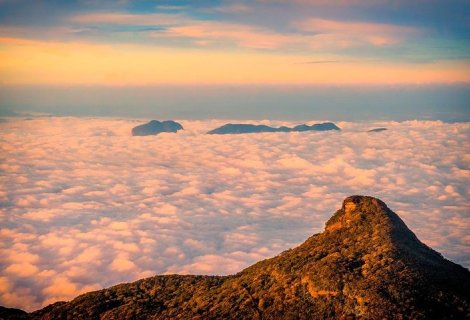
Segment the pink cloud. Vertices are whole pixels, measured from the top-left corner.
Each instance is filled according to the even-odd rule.
[[[308,169],[312,167],[312,165],[309,161],[294,155],[293,156],[283,157],[284,158],[278,160],[277,162],[282,166],[289,169]]]
[[[225,5],[218,7],[217,7],[213,10],[216,11],[224,13],[244,13],[248,12],[252,10],[252,7],[249,6],[245,4],[240,3],[236,3],[236,4]]]
[[[168,25],[179,24],[184,22],[188,22],[189,19],[180,14],[133,14],[114,12],[104,12],[102,13],[93,13],[78,15],[71,17],[70,21],[86,24],[110,24],[133,25]]]
[[[176,37],[192,38],[205,41],[209,44],[215,41],[219,43],[225,43],[230,40],[243,47],[263,49],[269,49],[278,48],[287,44],[299,41],[298,37],[291,35],[283,34],[271,31],[263,28],[246,25],[220,22],[200,21],[196,23],[170,27],[164,32],[153,33],[157,37],[162,35]]]
[[[168,26],[166,30],[152,33],[154,37],[170,37],[188,39],[193,39],[194,43],[202,46],[235,44],[241,47],[260,49],[272,49],[283,48],[291,46],[314,49],[341,48],[364,45],[381,46],[397,44],[409,36],[418,32],[416,29],[402,26],[376,23],[360,22],[349,22],[345,21],[310,18],[293,24],[300,32],[286,33],[251,25],[224,22],[188,20],[184,22]]]
[[[414,28],[396,25],[378,23],[362,22],[352,22],[336,20],[331,20],[316,18],[312,18],[297,22],[294,25],[300,30],[314,34],[316,39],[332,45],[335,40],[341,44],[337,47],[344,47],[361,44],[361,42],[376,46],[390,45],[395,44],[407,37],[418,32],[418,30]]]
[[[416,32],[416,29],[409,27],[380,23],[360,22],[353,22],[315,18],[311,18],[297,23],[296,25],[305,31],[311,31],[313,32],[318,31],[323,32],[342,33],[351,34],[376,32],[380,34],[385,33],[409,33]]]

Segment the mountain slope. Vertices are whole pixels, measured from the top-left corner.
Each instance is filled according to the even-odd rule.
[[[397,215],[381,201],[372,197],[352,196],[344,200],[343,205],[326,224],[325,232],[312,236],[301,245],[270,259],[259,262],[235,275],[223,277],[207,276],[158,276],[81,295],[69,303],[60,302],[30,314],[30,319],[342,319],[464,319],[470,316],[470,271],[445,259],[441,255],[420,242]]]

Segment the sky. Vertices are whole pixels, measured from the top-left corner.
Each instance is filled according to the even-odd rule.
[[[352,119],[353,113],[342,109],[355,108],[366,115],[375,111],[364,105],[364,100],[376,105],[388,101],[375,118],[397,118],[390,109],[400,108],[417,109],[410,113],[403,112],[403,118],[418,118],[424,113],[433,113],[431,118],[446,120],[442,113],[452,113],[451,118],[468,118],[469,111],[470,49],[469,1],[336,0],[179,1],[52,1],[0,0],[0,91],[3,97],[0,102],[4,114],[29,112],[78,115],[97,115],[96,107],[116,104],[115,94],[128,102],[109,109],[107,115],[146,117],[166,115],[171,101],[179,101],[178,96],[187,95],[188,99],[166,116],[175,117],[184,114],[188,118],[217,118],[232,117],[233,106],[222,106],[216,101],[232,99],[250,109],[237,117],[256,118],[335,117],[336,113],[344,114],[343,120]],[[266,104],[279,99],[278,88],[293,88],[279,100],[288,100],[290,104],[279,107],[282,112],[269,109]],[[142,88],[154,88],[152,110],[146,98],[134,99]],[[89,99],[78,107],[68,92],[75,90],[77,96]],[[338,109],[324,115],[330,106],[324,100],[333,99]],[[234,87],[244,87],[235,98],[226,92]],[[402,97],[403,88],[415,88],[413,94]],[[262,86],[262,94],[254,95],[248,90]],[[435,87],[443,94],[434,94],[435,100],[428,97]],[[168,87],[173,96],[165,100],[165,92]],[[316,105],[313,109],[302,112],[307,104]],[[267,115],[256,111],[261,105]],[[383,95],[377,95],[377,87],[383,91]],[[201,86],[202,98],[196,94]],[[453,95],[452,102],[444,99]],[[434,112],[438,102],[440,110]],[[325,87],[328,94],[322,97]],[[246,101],[247,95],[254,99]]]
[[[259,83],[321,84],[432,83],[451,83],[469,80],[469,22],[470,6],[467,1],[291,1],[38,1],[2,0],[0,5],[1,81],[7,84],[100,84],[113,85]]]
[[[470,182],[470,123],[446,123],[439,121],[418,121],[336,122],[342,131],[246,134],[242,135],[206,135],[207,131],[226,123],[222,120],[182,121],[183,131],[155,136],[133,137],[130,129],[143,122],[130,119],[75,117],[18,117],[0,121],[0,284],[0,305],[33,310],[60,300],[69,300],[82,293],[159,274],[233,274],[256,262],[276,255],[303,242],[310,236],[323,230],[325,223],[341,205],[346,197],[354,194],[371,195],[382,200],[403,219],[420,240],[456,263],[470,268]],[[298,122],[262,121],[267,126],[293,126]],[[385,126],[387,131],[372,133],[366,131]]]

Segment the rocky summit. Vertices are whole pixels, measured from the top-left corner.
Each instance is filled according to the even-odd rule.
[[[470,271],[445,259],[437,252],[422,243],[396,214],[384,203],[376,198],[364,196],[352,196],[345,199],[341,207],[326,224],[324,232],[312,236],[299,246],[284,252],[273,258],[261,261],[234,275],[228,276],[211,276],[173,275],[157,276],[82,295],[69,302],[59,302],[29,314],[13,309],[0,309],[0,317],[7,319],[272,319],[470,319]]]

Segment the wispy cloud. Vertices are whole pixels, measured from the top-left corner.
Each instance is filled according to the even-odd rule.
[[[380,46],[396,44],[411,34],[416,34],[417,30],[413,28],[386,24],[361,22],[350,22],[312,18],[299,21],[293,23],[294,27],[300,32],[280,32],[269,28],[246,24],[218,21],[196,20],[182,14],[132,14],[109,12],[107,13],[97,13],[85,14],[72,17],[70,21],[86,25],[106,25],[104,24],[135,26],[160,26],[165,27],[161,32],[153,33],[153,37],[164,36],[169,36],[186,39],[198,39],[195,43],[204,44],[223,45],[231,42],[242,47],[268,49],[284,49],[294,45],[305,50],[305,48],[325,49],[341,47],[341,48],[367,45]],[[233,10],[244,10],[245,6],[235,6]],[[217,10],[228,10],[218,6]]]
[[[171,27],[163,32],[164,36],[169,36],[196,39],[207,41],[207,44],[213,43],[224,44],[231,43],[236,44],[242,47],[270,49],[279,48],[292,43],[299,42],[300,39],[294,35],[281,34],[267,29],[246,25],[227,23],[204,21],[194,24],[190,24],[179,26]],[[154,33],[155,37],[161,35],[162,33]]]
[[[162,13],[144,14],[134,14],[118,12],[106,12],[102,13],[91,13],[78,15],[70,17],[70,21],[85,24],[106,24],[129,25],[148,25],[152,26],[169,25],[187,23],[189,19],[185,16],[181,14],[166,14]]]
[[[242,3],[236,3],[234,4],[224,5],[217,7],[216,6],[213,10],[217,12],[226,13],[236,13],[234,14],[244,13],[252,11],[252,7],[246,4]]]
[[[405,39],[411,35],[416,35],[419,31],[414,28],[388,24],[364,22],[354,22],[334,20],[330,20],[315,18],[312,18],[293,23],[301,31],[317,35],[316,38],[321,39],[332,44],[336,42],[338,46],[346,47],[351,46],[357,46],[367,44],[375,46],[394,45]]]
[[[189,9],[190,8],[186,5],[158,5],[155,7],[159,12],[159,10],[166,11],[181,11]]]
[[[309,60],[311,61],[299,62],[302,64],[324,64],[337,63],[344,62],[346,61],[336,60]]]
[[[305,31],[316,32],[336,32],[348,34],[367,33],[371,32],[384,33],[415,33],[416,29],[409,27],[381,23],[377,23],[350,21],[333,20],[314,18],[310,18],[295,24]]]

